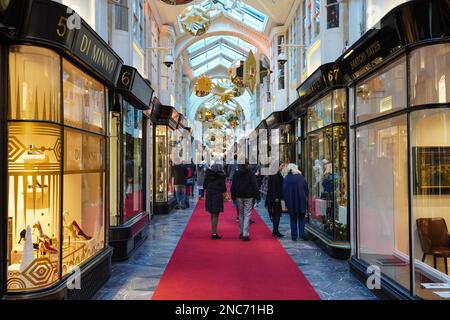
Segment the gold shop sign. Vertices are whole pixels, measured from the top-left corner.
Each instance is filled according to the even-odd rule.
[[[110,81],[114,83],[115,82],[116,70],[120,60],[112,53],[109,47],[105,46],[95,33],[89,29],[84,21],[82,21],[80,29],[76,33],[72,50],[74,54],[101,74]]]

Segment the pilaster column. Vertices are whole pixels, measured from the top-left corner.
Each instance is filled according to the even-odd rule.
[[[175,91],[174,93],[175,85],[174,81],[175,77],[175,66],[167,67],[164,64],[165,59],[169,52],[170,51],[164,50],[160,52],[160,75],[159,79],[160,83],[160,94],[159,99],[162,104],[169,105],[173,105],[175,100]],[[159,44],[161,47],[165,47],[174,48],[176,37],[175,32],[173,27],[168,25],[163,25],[160,29],[160,35]],[[173,48],[170,53],[173,55]]]

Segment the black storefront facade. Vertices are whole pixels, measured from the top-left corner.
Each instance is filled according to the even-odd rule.
[[[321,66],[302,83],[298,89],[299,100],[297,106],[297,110],[293,109],[288,113],[302,115],[298,118],[297,129],[297,143],[301,148],[303,172],[308,182],[309,192],[307,222],[305,228],[308,234],[318,241],[325,251],[334,257],[344,259],[350,257],[349,216],[349,210],[347,198],[349,191],[348,179],[347,124],[347,92],[342,82],[338,66],[334,63],[329,63]]]
[[[1,74],[0,89],[2,93],[0,121],[2,145],[0,163],[2,170],[0,183],[1,199],[0,231],[1,237],[0,295],[8,299],[41,299],[48,298],[71,299],[85,299],[91,297],[110,276],[112,248],[108,247],[108,134],[109,130],[107,116],[109,91],[114,89],[123,62],[116,54],[81,18],[76,28],[69,28],[68,20],[74,18],[66,6],[50,1],[25,1],[17,0],[9,2],[0,14],[1,28],[0,56]],[[81,271],[81,281],[86,284],[79,290],[67,290],[66,281],[72,273]]]
[[[380,272],[381,290],[374,291],[392,298],[403,299],[444,299],[450,290],[450,279],[448,271],[448,262],[450,255],[450,238],[448,228],[450,221],[450,169],[450,1],[425,0],[408,2],[395,8],[344,53],[336,62],[348,91],[349,117],[349,140],[351,191],[349,198],[351,209],[352,231],[352,255],[350,261],[351,270],[364,280],[376,272]]]
[[[173,161],[172,156],[173,142],[180,119],[180,115],[174,107],[161,104],[156,97],[153,101],[153,109],[151,117],[153,128],[153,187],[153,212],[156,214],[166,214],[171,212],[176,205],[172,172]]]
[[[152,140],[148,136],[150,127],[149,123],[151,115],[153,90],[149,81],[143,78],[134,67],[123,65],[118,78],[117,89],[113,94],[110,111],[110,219],[109,242],[114,249],[113,260],[122,260],[128,258],[133,251],[147,238],[151,216],[151,203],[149,198],[147,176],[151,176],[147,160],[151,146],[148,142]]]

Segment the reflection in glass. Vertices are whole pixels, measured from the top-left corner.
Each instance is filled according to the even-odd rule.
[[[356,118],[357,122],[363,122],[374,118],[378,116],[396,111],[405,108],[407,104],[406,97],[406,58],[404,57],[378,71],[368,79],[356,85]]]
[[[8,115],[10,119],[33,120],[46,120],[60,123],[60,56],[49,50],[44,48],[21,45],[20,46],[10,46],[9,64],[10,72],[10,103]]]
[[[449,233],[450,219],[450,109],[431,109],[429,110],[417,111],[411,114],[412,136],[413,194],[413,202],[412,206],[413,214],[413,231],[415,267],[414,271],[416,295],[426,299],[440,299],[435,290],[425,288],[423,283],[445,283],[450,284],[450,278],[448,273],[450,253],[450,237]]]
[[[410,284],[408,209],[407,121],[406,116],[400,116],[391,119],[378,122],[357,129],[357,210],[359,227],[358,228],[358,257],[371,265],[377,265],[383,273],[408,289]]]
[[[450,102],[450,45],[447,43],[423,47],[413,51],[410,56],[411,101],[411,106],[435,103],[446,103]]]
[[[144,153],[145,149],[143,135],[143,112],[133,107],[125,102],[124,104],[123,117],[124,125],[123,138],[125,159],[124,168],[124,204],[124,221],[127,221],[143,211],[144,197]]]
[[[59,279],[59,259],[60,245],[59,232],[60,192],[61,130],[60,126],[43,123],[23,122],[18,123],[10,122],[8,128],[8,169],[9,173],[8,186],[9,192],[7,258],[8,263],[7,276],[7,291],[20,291],[47,287]]]
[[[331,95],[327,95],[327,96],[321,99],[315,104],[308,108],[308,132],[310,132],[324,127],[332,123],[332,114]]]
[[[64,101],[64,123],[67,125],[99,133],[104,133],[105,115],[105,103],[104,88],[102,84],[77,68],[66,60],[63,60],[63,79]]]

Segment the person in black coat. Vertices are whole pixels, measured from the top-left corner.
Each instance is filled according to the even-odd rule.
[[[249,233],[250,216],[254,205],[255,199],[259,199],[260,195],[256,180],[255,174],[251,170],[247,164],[241,165],[234,175],[231,188],[231,196],[233,200],[237,202],[238,212],[239,210],[240,238],[245,241],[250,240]]]
[[[226,176],[221,165],[217,164],[213,164],[210,169],[206,169],[205,178],[203,186],[206,191],[206,199],[205,201],[206,211],[211,214],[212,234],[211,238],[214,240],[222,238],[217,232],[218,221],[219,217],[219,213],[224,212],[224,207],[223,202],[224,194],[227,191],[225,183]]]
[[[274,175],[269,176],[268,183],[266,200],[265,205],[269,212],[273,225],[273,230],[272,235],[278,238],[285,236],[279,232],[279,226],[281,214],[282,212],[281,201],[283,198],[283,181],[284,179],[282,173],[281,173],[284,167],[284,163],[280,163],[279,167],[279,171]]]
[[[185,196],[186,198],[186,190],[188,171],[186,166],[185,165],[184,161],[183,160],[182,164],[178,164],[173,166],[172,170],[172,174],[174,179],[175,197],[176,195],[177,204],[176,208],[179,209],[185,209],[186,207]]]

